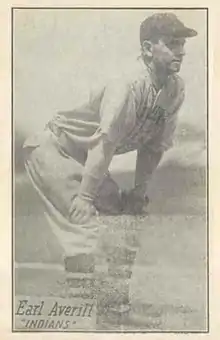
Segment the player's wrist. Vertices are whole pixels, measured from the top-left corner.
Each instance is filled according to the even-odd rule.
[[[98,189],[100,184],[100,179],[92,176],[88,174],[84,174],[81,184],[79,189],[78,196],[84,200],[85,200],[89,202],[93,202],[97,194]]]
[[[87,203],[93,205],[94,199],[95,198],[91,195],[86,193],[81,192],[77,195],[78,199],[79,199],[86,202]]]

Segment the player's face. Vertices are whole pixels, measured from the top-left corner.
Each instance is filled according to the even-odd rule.
[[[157,68],[166,72],[169,74],[175,73],[180,71],[181,66],[183,58],[185,54],[184,46],[185,44],[185,39],[183,38],[163,37],[156,43],[152,44],[152,60],[156,67]]]

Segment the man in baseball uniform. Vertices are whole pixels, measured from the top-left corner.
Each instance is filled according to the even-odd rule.
[[[147,201],[147,186],[165,151],[172,147],[172,141],[177,121],[177,113],[181,106],[184,99],[184,83],[178,74],[185,54],[184,47],[186,38],[193,37],[198,33],[194,30],[187,27],[172,13],[159,13],[149,17],[141,23],[140,30],[141,57],[135,67],[128,72],[115,77],[99,91],[91,94],[90,98],[83,106],[75,108],[71,111],[58,113],[47,125],[42,133],[27,140],[24,146],[25,152],[25,165],[33,183],[46,205],[48,214],[52,227],[64,249],[64,258],[66,270],[71,273],[79,273],[94,273],[96,252],[99,228],[95,217],[97,211],[108,213],[123,213],[128,207],[134,214],[142,213]],[[122,193],[116,183],[111,179],[108,169],[114,156],[128,152],[137,149],[136,170],[134,188],[128,193]],[[111,299],[119,304],[119,296],[117,300]]]

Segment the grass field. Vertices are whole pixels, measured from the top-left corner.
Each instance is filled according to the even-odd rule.
[[[129,230],[139,241],[139,248],[135,264],[131,288],[132,292],[132,303],[134,307],[134,322],[124,329],[156,331],[207,331],[207,244],[206,207],[206,175],[204,167],[196,166],[189,166],[185,167],[175,162],[169,162],[161,166],[154,177],[149,190],[151,202],[149,206],[149,215],[142,219],[131,216],[122,216],[115,218],[106,217],[106,222],[109,226],[108,231],[117,243],[117,235],[123,227],[127,226]],[[15,259],[16,263],[15,276],[15,291],[16,295],[43,296],[62,296],[62,270],[60,270],[62,263],[62,253],[58,242],[50,230],[44,217],[42,207],[38,197],[24,174],[16,176],[15,189]],[[131,187],[133,176],[132,171],[125,174],[117,173],[113,176],[122,187]]]

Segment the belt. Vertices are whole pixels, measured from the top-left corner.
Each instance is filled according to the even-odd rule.
[[[71,157],[78,161],[80,163],[84,165],[87,157],[87,153],[85,149],[78,145],[73,141],[69,139],[68,138],[63,130],[58,126],[57,125],[55,121],[51,120],[51,121],[47,123],[46,128],[50,130],[55,138],[56,142],[57,142],[59,147],[66,155]]]

